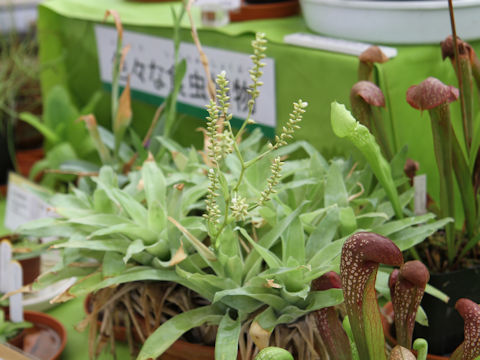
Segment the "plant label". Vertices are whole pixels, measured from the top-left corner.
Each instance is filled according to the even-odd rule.
[[[2,240],[0,243],[0,293],[4,293],[8,292],[9,279],[9,272],[8,272],[11,260],[12,260],[12,250],[11,243],[7,240]]]
[[[346,40],[305,33],[293,33],[284,36],[284,42],[288,44],[334,52],[358,56],[369,47],[373,44]],[[392,47],[383,46],[379,46],[382,51],[387,57],[392,58],[397,55],[397,49]]]
[[[202,8],[211,8],[215,7],[220,8],[227,10],[234,10],[240,8],[241,2],[240,0],[196,0],[194,4]]]
[[[172,88],[174,77],[174,40],[123,30],[123,46],[130,45],[130,50],[126,56],[119,84],[125,86],[129,74],[133,98],[157,105],[168,96]],[[248,102],[250,97],[246,90],[251,83],[249,71],[253,65],[249,54],[203,46],[204,51],[208,57],[212,75],[225,71],[227,78],[230,82],[230,109],[234,117],[232,123],[242,121],[248,116]],[[179,60],[186,59],[186,72],[178,95],[179,111],[201,118],[205,118],[206,112],[205,107],[209,102],[207,87],[207,79],[195,45],[191,43],[181,43],[179,50]],[[275,81],[274,58],[265,58],[266,67],[262,68],[263,74],[262,79],[263,85],[251,118],[265,131],[273,133],[276,123]],[[101,25],[95,25],[95,30],[101,80],[106,88],[111,87],[112,77],[113,60],[116,48],[117,34],[115,29],[109,26]]]
[[[49,210],[49,205],[42,199],[41,194],[48,194],[49,191],[15,173],[9,173],[8,186],[4,226],[13,231],[17,229],[21,225],[30,221],[52,216],[52,214]]]
[[[23,271],[21,266],[19,262],[15,261],[11,261],[9,265],[9,287],[8,291],[11,292],[20,289],[22,286],[22,279]],[[21,292],[10,296],[9,301],[10,320],[13,322],[23,322],[23,306],[22,304],[23,296]]]
[[[7,343],[3,343],[5,344],[0,344],[0,360],[34,360],[37,358],[34,358],[23,352],[19,349],[18,349]]]
[[[416,215],[421,215],[427,212],[426,206],[427,208],[427,179],[426,174],[422,175],[418,175],[414,177],[414,189],[415,193],[414,198],[414,211]]]

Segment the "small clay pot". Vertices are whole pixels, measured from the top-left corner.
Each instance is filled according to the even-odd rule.
[[[40,256],[37,256],[32,258],[21,260],[19,260],[19,264],[20,263],[22,267],[23,279],[23,284],[25,285],[33,283],[40,274],[41,259]]]
[[[19,262],[22,267],[22,277],[23,285],[32,284],[40,274],[41,268],[41,257],[39,256],[28,258],[28,259],[19,260]],[[13,245],[18,237],[18,236],[14,235],[0,236],[0,240],[8,239]]]
[[[398,344],[393,335],[393,321],[394,315],[392,302],[388,302],[382,309],[381,314],[382,325],[385,336],[388,342],[392,347]],[[449,357],[442,356],[430,354],[427,354],[427,360],[449,360]]]
[[[43,148],[35,148],[37,149],[22,150],[16,152],[16,159],[18,168],[21,175],[28,177],[31,170],[35,163],[40,160],[44,158],[45,154]]]
[[[33,327],[25,329],[19,334],[10,340],[9,343],[19,348],[28,354],[32,355],[41,360],[58,360],[65,347],[67,339],[67,334],[65,328],[59,321],[47,314],[33,311],[24,311],[24,320],[33,324]]]

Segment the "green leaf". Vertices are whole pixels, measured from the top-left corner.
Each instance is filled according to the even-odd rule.
[[[432,296],[433,296],[442,301],[446,303],[448,303],[449,299],[450,299],[448,295],[437,289],[429,284],[428,283],[425,289],[425,293],[427,293]]]
[[[243,298],[243,297],[256,300],[247,304],[243,304],[238,310],[244,311],[253,312],[263,305],[268,305],[279,311],[289,304],[279,295],[276,295],[275,292],[280,292],[277,290],[273,290],[266,287],[267,281],[265,281],[262,286],[247,286],[224,290],[216,292],[213,301],[214,303],[219,302],[223,302],[228,304],[232,304],[232,298]]]
[[[255,242],[250,236],[244,228],[239,227],[235,229],[240,231],[240,232],[248,241],[260,255],[270,268],[277,268],[282,266],[282,263],[280,259],[272,252]]]
[[[258,245],[266,249],[270,249],[277,241],[294,219],[298,217],[307,202],[302,202],[295,210],[286,217],[281,220],[278,224],[267,233],[259,240]],[[260,254],[257,252],[251,252],[248,256],[245,262],[245,281],[256,275],[255,272],[257,265],[260,261]]]
[[[121,253],[125,253],[126,250],[130,243],[130,241],[124,239],[120,239],[97,240],[88,240],[84,239],[72,240],[56,245],[55,244],[55,248],[80,248],[98,251],[111,251]]]
[[[132,242],[131,242],[126,251],[126,253],[124,257],[123,258],[123,262],[127,264],[128,260],[133,256],[131,255],[137,254],[141,252],[145,249],[145,246],[142,240],[138,239],[137,239]]]
[[[216,255],[206,246],[199,240],[190,233],[190,232],[174,219],[168,216],[168,220],[174,224],[185,236],[202,256],[206,261],[210,263],[217,260]]]
[[[96,271],[97,267],[94,266],[90,267],[72,267],[68,266],[70,267],[65,267],[58,270],[48,272],[42,274],[33,284],[31,289],[35,291],[43,289],[61,280],[76,277],[79,279],[89,275]]]
[[[327,179],[325,189],[324,199],[325,207],[337,204],[340,207],[344,207],[348,206],[348,195],[343,178],[342,174],[339,167],[336,162],[333,162],[330,167],[327,175]]]
[[[428,214],[417,216],[411,217],[399,220],[394,220],[384,224],[372,228],[371,231],[387,237],[392,234],[400,231],[404,229],[412,227],[412,226],[428,222],[430,220],[435,218],[435,215],[431,213],[426,213]]]
[[[145,161],[142,167],[142,177],[144,185],[145,195],[147,202],[149,208],[152,204],[156,202],[165,207],[166,201],[166,181],[163,173],[154,161]]]
[[[143,205],[142,205],[135,199],[129,194],[117,188],[111,189],[111,193],[115,198],[121,205],[124,210],[135,223],[140,226],[147,227],[147,211]],[[109,193],[107,190],[107,196]]]
[[[338,258],[341,254],[341,250],[345,240],[345,238],[343,239],[336,240],[325,246],[315,253],[309,261],[308,264],[314,268],[328,265],[332,263],[334,259]]]
[[[151,358],[156,358],[159,356],[166,350],[181,336],[186,332],[193,328],[201,325],[205,323],[216,324],[220,323],[224,313],[220,307],[213,305],[209,305],[181,313],[162,324],[158,329],[153,332],[145,342],[136,360],[147,360]]]
[[[116,276],[121,274],[126,268],[125,264],[122,258],[122,254],[116,252],[106,251],[104,256],[102,266],[102,276],[105,277]]]
[[[235,320],[232,319],[227,312],[223,317],[219,325],[215,345],[215,360],[228,360],[237,358],[238,348],[238,344],[241,328],[241,322],[239,317]]]
[[[368,162],[372,170],[385,190],[391,202],[397,218],[403,218],[403,214],[402,209],[395,184],[392,177],[390,166],[383,156],[380,149],[373,136],[366,127],[360,124],[343,105],[333,101],[331,105],[331,122],[334,133],[341,138],[346,137],[360,150]]]
[[[43,135],[47,141],[51,143],[52,145],[60,142],[61,141],[58,135],[51,129],[43,123],[42,123],[38,117],[30,113],[22,112],[19,116],[20,120],[24,121],[33,127]]]
[[[154,269],[150,267],[137,266],[128,269],[121,274],[103,279],[100,273],[90,277],[84,281],[79,282],[70,288],[69,293],[74,296],[80,296],[107,287],[123,283],[148,280],[149,281],[171,281],[183,284],[182,279],[173,270],[161,269]]]
[[[439,229],[444,227],[447,224],[453,221],[451,218],[444,218],[446,219],[439,220],[432,223],[428,223],[417,227],[413,227],[405,229],[404,230],[390,235],[390,239],[403,251],[409,248],[418,244],[423,241]]]
[[[305,235],[301,221],[299,217],[297,217],[286,230],[282,238],[282,255],[283,263],[287,263],[288,258],[292,257],[298,261],[301,264],[305,263]]]
[[[108,235],[110,236],[114,235],[120,237],[120,235],[124,235],[129,237],[131,239],[142,239],[145,244],[150,245],[157,242],[158,238],[156,233],[147,228],[139,226],[134,224],[126,223],[121,223],[116,225],[108,226],[99,230],[92,232],[89,237],[91,238]]]
[[[306,253],[307,259],[310,259],[316,255],[318,251],[326,246],[332,242],[336,235],[339,223],[339,212],[337,206],[328,211],[325,216],[316,227],[308,239],[306,245]]]

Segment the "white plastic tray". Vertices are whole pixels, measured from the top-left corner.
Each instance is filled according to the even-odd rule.
[[[451,33],[450,20],[447,0],[423,1],[374,1],[352,0],[300,0],[303,14],[308,27],[313,31],[324,35],[353,40],[389,44],[414,44],[437,43],[443,40]],[[457,30],[457,35],[466,40],[480,39],[480,0],[454,0],[454,7]]]

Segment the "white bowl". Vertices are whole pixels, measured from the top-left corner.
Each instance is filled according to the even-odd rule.
[[[390,44],[410,44],[437,43],[445,39],[451,32],[450,20],[447,0],[423,1],[374,1],[352,0],[300,0],[303,14],[308,27],[313,31],[325,35],[359,41]],[[465,40],[480,39],[480,0],[457,0],[453,3],[458,36]]]

